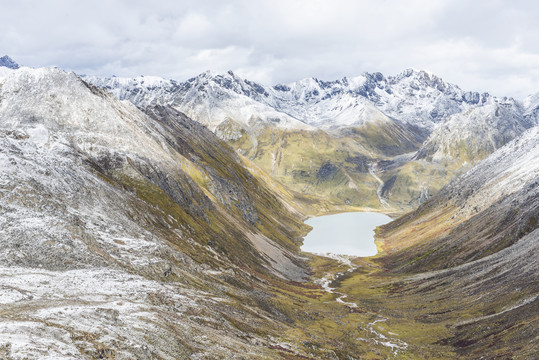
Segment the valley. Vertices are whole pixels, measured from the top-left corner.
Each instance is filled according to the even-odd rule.
[[[270,87],[244,79],[232,72],[217,74],[208,71],[183,83],[157,78],[109,78],[87,77],[86,80],[142,107],[152,104],[169,105],[206,126],[236,150],[288,187],[300,193],[323,199],[337,208],[344,206],[382,208],[400,213],[414,209],[426,199],[425,194],[434,194],[454,177],[537,123],[534,113],[535,103],[530,99],[522,103],[509,98],[498,98],[485,93],[467,92],[427,71],[408,69],[397,75],[386,77],[379,73],[368,74],[332,81],[324,81],[312,78]],[[369,169],[374,166],[378,170],[375,178]]]
[[[268,87],[230,73],[205,73],[183,82],[143,76],[134,79],[81,76],[55,68],[21,68],[9,59],[0,71],[0,359],[533,359],[539,352],[539,126],[537,94],[520,101],[462,90],[429,72],[410,69],[391,77],[377,73],[331,81],[309,79]],[[308,217],[354,211],[371,211],[389,214],[394,220],[376,229],[377,255],[368,257],[322,256],[300,251],[305,236],[312,228],[304,222]]]

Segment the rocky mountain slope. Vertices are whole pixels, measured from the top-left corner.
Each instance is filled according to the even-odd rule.
[[[0,346],[2,357],[11,359],[34,358],[157,358],[161,359],[230,357],[239,354],[260,358],[274,358],[279,356],[268,336],[278,334],[279,313],[264,299],[270,296],[264,283],[284,279],[301,280],[306,277],[305,263],[297,256],[298,240],[306,228],[264,182],[253,175],[235,153],[205,128],[173,110],[160,107],[148,109],[148,116],[133,106],[85,83],[75,75],[56,69],[35,69],[21,68],[0,80],[0,236],[1,297]],[[245,329],[258,323],[260,331],[257,335]]]
[[[409,263],[410,256],[395,255],[394,263],[398,263],[408,268],[421,269],[421,264],[427,264],[431,270],[437,262],[441,268],[457,265],[489,255],[513,244],[536,228],[539,208],[537,189],[539,178],[539,126],[535,126],[516,139],[498,150],[476,166],[447,185],[427,203],[392,224],[395,231],[405,223],[407,229],[415,228],[422,236],[410,233],[398,235],[399,240],[387,248],[389,252],[397,254],[401,247],[428,254]],[[447,251],[453,255],[449,256],[443,254]]]
[[[8,56],[7,55],[3,55],[5,56],[0,57],[0,67],[5,67],[11,69],[18,69],[19,67],[19,65]]]
[[[537,124],[535,120],[524,114],[523,106],[512,99],[495,99],[492,103],[457,114],[451,116],[436,128],[418,152],[417,159],[425,158],[439,160],[448,157],[460,161],[475,162],[484,158],[505,144],[518,137],[528,129]]]
[[[539,128],[536,126],[517,139],[497,151],[475,167],[442,189],[438,195],[414,212],[385,227],[381,236],[387,255],[383,261],[396,272],[429,272],[410,278],[402,293],[440,299],[449,293],[462,301],[443,305],[443,311],[450,315],[439,316],[438,322],[450,318],[459,319],[452,326],[452,334],[446,341],[456,347],[461,355],[477,357],[488,351],[494,359],[496,353],[500,357],[530,358],[537,353],[539,294],[538,268],[539,242],[538,222],[539,213]]]

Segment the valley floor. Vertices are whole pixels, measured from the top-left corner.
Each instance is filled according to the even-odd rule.
[[[496,254],[494,259],[481,260],[452,270],[414,275],[394,274],[383,268],[379,260],[380,256],[369,258],[333,259],[310,255],[310,264],[313,271],[313,284],[290,284],[287,291],[276,290],[278,307],[285,310],[295,325],[284,334],[283,338],[302,349],[296,358],[355,359],[533,359],[538,350],[537,331],[539,305],[536,284],[513,295],[495,298],[485,293],[491,278],[497,278],[506,271],[507,260],[500,260],[507,254],[522,255],[522,251],[529,251],[529,256],[537,255],[537,234],[533,234],[502,254]],[[507,284],[500,284],[500,290],[492,293],[508,292]],[[487,261],[496,261],[499,266],[489,267]],[[283,358],[294,358],[284,349]],[[492,273],[478,275],[487,267]],[[477,280],[476,287],[469,283]],[[461,272],[457,278],[454,272]]]
[[[414,302],[418,299],[406,300],[393,293],[392,289],[403,277],[386,275],[383,269],[370,258],[352,258],[350,262],[311,255],[309,260],[313,270],[313,285],[299,284],[291,285],[289,291],[277,295],[281,308],[288,309],[295,325],[282,337],[298,345],[304,358],[321,359],[444,359],[459,358],[452,347],[439,341],[452,335],[450,330],[442,324],[425,324],[413,317],[413,309],[423,305]],[[283,353],[284,359],[288,357]]]

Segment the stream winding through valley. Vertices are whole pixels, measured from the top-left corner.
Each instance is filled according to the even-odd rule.
[[[309,219],[305,222],[314,229],[306,236],[302,250],[332,258],[347,266],[347,272],[352,272],[358,267],[351,262],[352,257],[376,255],[377,251],[374,242],[374,231],[377,226],[390,222],[391,218],[384,214],[364,212],[354,212],[329,215]],[[379,318],[367,324],[365,328],[374,338],[358,340],[372,341],[383,346],[391,348],[394,355],[408,347],[407,343],[399,339],[389,337],[379,332],[375,328],[376,323],[387,321],[385,317],[375,314]],[[340,272],[335,274],[328,274],[314,282],[319,285],[328,293],[339,295],[335,300],[341,304],[352,309],[359,308],[357,303],[345,301],[347,295],[336,291],[329,284],[346,273]]]
[[[407,343],[399,339],[392,337],[391,338],[377,331],[374,327],[377,323],[387,321],[388,319],[377,314],[376,314],[379,318],[367,324],[366,330],[374,336],[374,338],[366,339],[361,338],[357,340],[369,341],[370,340],[383,346],[391,348],[395,356],[400,350],[404,350],[408,347]],[[320,279],[316,280],[315,283],[319,284],[327,293],[341,295],[335,299],[336,301],[352,309],[358,308],[357,303],[343,301],[348,295],[335,291],[337,289],[330,287],[330,284],[339,277],[345,275],[344,271],[333,275],[334,274],[329,274]],[[331,255],[331,257],[348,266],[349,266],[347,272],[352,272],[357,268],[351,261],[350,257],[347,256]]]

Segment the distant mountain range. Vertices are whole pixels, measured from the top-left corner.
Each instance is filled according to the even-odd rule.
[[[209,126],[218,126],[227,115],[242,124],[247,124],[253,115],[259,114],[262,120],[287,128],[302,128],[301,123],[317,128],[328,129],[361,125],[370,120],[373,115],[380,112],[392,119],[428,132],[448,116],[492,101],[492,97],[486,93],[465,92],[455,85],[447,83],[430,72],[409,69],[396,76],[385,77],[379,73],[369,74],[333,81],[322,81],[315,78],[309,78],[289,84],[281,84],[269,87],[242,78],[230,71],[224,74],[215,74],[209,71],[182,83],[153,77],[123,78],[102,78],[89,76],[84,78],[98,86],[106,88],[122,99],[127,99],[140,106],[158,103],[173,104],[186,110],[194,111],[198,108],[201,113],[210,106],[218,108],[225,113],[207,114],[211,118],[205,120]],[[240,114],[235,112],[256,104],[260,107]],[[277,122],[277,119],[289,121]],[[290,117],[298,121],[294,122]]]
[[[509,98],[498,98],[485,93],[465,91],[427,71],[408,69],[397,75],[386,77],[378,72],[332,81],[326,81],[310,78],[287,84],[267,86],[240,77],[232,72],[217,74],[208,71],[182,83],[155,77],[120,78],[82,77],[87,81],[143,108],[150,105],[169,105],[204,125],[282,182],[303,193],[323,195],[331,202],[373,207],[412,208],[435,192],[461,170],[480,160],[537,123],[539,114],[539,102],[536,95],[520,101]],[[378,188],[378,198],[372,198],[373,188]],[[304,144],[299,151],[293,144]],[[418,175],[410,179],[410,170]]]

